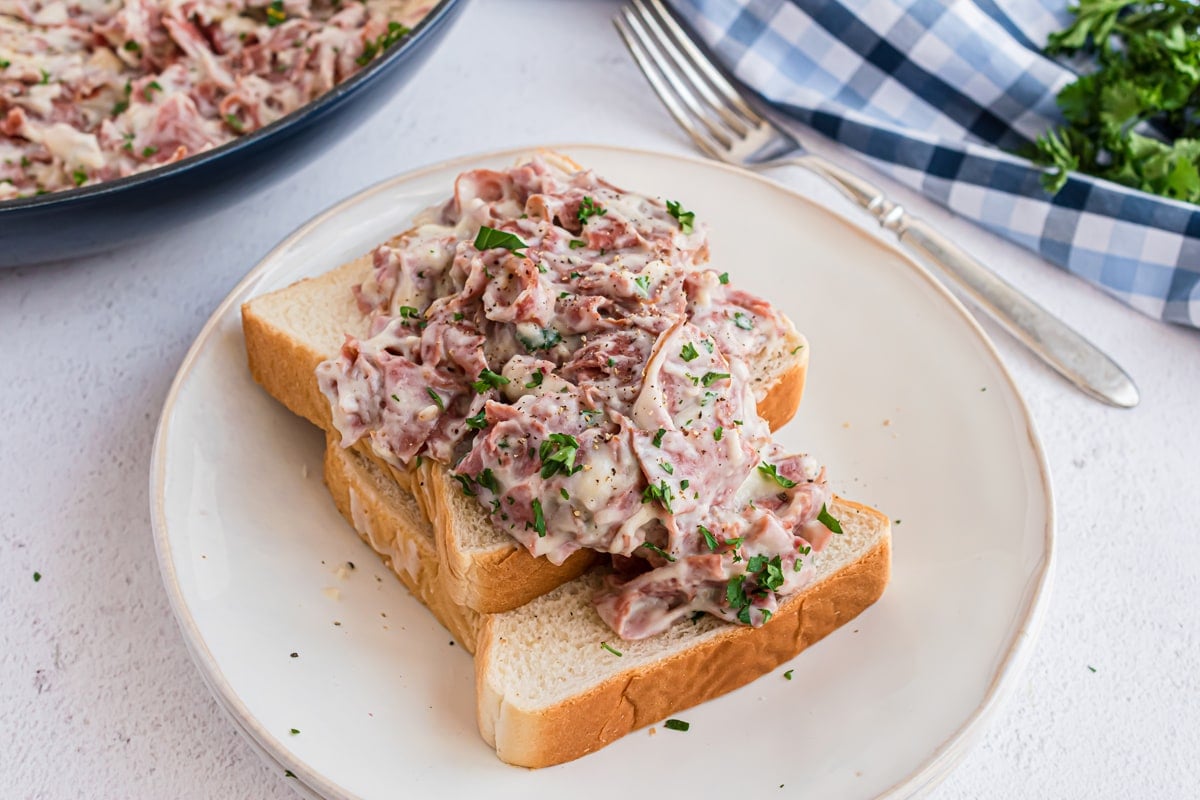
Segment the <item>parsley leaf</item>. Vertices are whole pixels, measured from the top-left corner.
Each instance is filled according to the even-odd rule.
[[[650,280],[649,276],[643,275],[635,277],[634,282],[642,294],[647,297],[649,296],[649,286]]]
[[[480,430],[486,428],[488,424],[486,417],[486,411],[481,409],[476,415],[466,418],[465,422],[468,427],[473,429]]]
[[[735,313],[733,318],[736,326],[741,329],[746,330],[751,330],[755,326],[752,317],[743,312],[739,311]]]
[[[715,382],[721,380],[730,378],[730,373],[725,373],[707,372],[700,380],[705,387],[709,387]]]
[[[671,502],[674,496],[671,488],[664,479],[657,485],[651,484],[643,491],[642,500],[643,504],[656,500],[660,502],[667,512],[673,514],[673,510],[671,506]]]
[[[713,434],[712,434],[714,441],[720,441],[723,437],[723,426],[719,426],[714,429]]]
[[[719,275],[719,280],[720,284],[725,285],[729,283],[729,272],[724,272]]]
[[[660,547],[650,542],[644,542],[638,547],[643,547],[652,551],[670,562],[675,562],[676,558],[668,553]]]
[[[490,388],[498,388],[503,385],[510,383],[509,379],[488,369],[483,369],[477,380],[471,384],[476,393],[484,393]]]
[[[703,525],[699,525],[698,528],[704,539],[706,544],[710,550],[715,552],[718,548],[718,544],[715,538],[708,528]]]
[[[531,380],[525,383],[525,388],[534,388],[539,387],[543,384],[544,374],[542,370],[538,370],[533,373]]]
[[[652,444],[656,447],[661,448],[663,438],[666,432],[665,429],[660,428],[656,432],[652,439]]]
[[[482,251],[490,249],[506,249],[520,257],[524,257],[525,253],[517,251],[529,247],[521,238],[514,234],[485,226],[481,227],[473,243],[476,249]]]
[[[797,485],[797,482],[779,474],[775,465],[764,462],[757,467],[758,471],[767,477],[775,480],[778,485],[784,488],[791,488]]]
[[[823,504],[817,518],[822,524],[835,534],[842,534],[843,530],[840,522],[829,513],[825,504]]]
[[[600,645],[601,647],[617,657],[622,657],[622,653],[614,648],[606,642],[601,642]]]
[[[567,476],[573,475],[583,467],[574,463],[579,447],[578,441],[571,435],[559,433],[552,433],[540,444],[539,455],[543,465],[540,474],[544,480],[559,472]]]
[[[589,196],[585,196],[582,201],[577,212],[577,219],[582,223],[586,223],[592,216],[602,216],[607,214],[607,210],[595,203],[593,199]]]
[[[533,521],[532,525],[527,523],[526,528],[532,527],[537,533],[539,537],[546,537],[546,526],[542,506],[539,499],[535,499],[531,501],[531,506],[533,513]]]
[[[429,396],[435,403],[439,410],[444,411],[445,407],[444,402],[440,395],[433,389],[429,387],[426,387],[426,391]]]
[[[692,233],[694,225],[694,212],[684,210],[679,202],[667,200],[666,204],[668,212],[679,224],[681,231],[686,234]]]
[[[698,357],[698,353],[694,345],[690,341],[681,348],[681,356],[684,361],[689,362],[697,358]]]

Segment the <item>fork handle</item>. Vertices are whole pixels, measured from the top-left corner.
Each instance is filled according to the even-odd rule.
[[[993,272],[922,220],[909,214],[872,183],[815,155],[807,154],[776,162],[800,166],[824,178],[857,204],[872,214],[883,227],[894,232],[902,245],[944,275],[1037,356],[1088,395],[1117,407],[1131,408],[1139,402],[1138,388],[1121,367],[1082,336]]]

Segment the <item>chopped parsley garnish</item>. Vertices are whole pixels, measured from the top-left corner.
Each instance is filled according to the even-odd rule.
[[[579,239],[573,239],[569,241],[569,248],[573,250],[582,248],[587,246],[586,241]]]
[[[399,313],[401,318],[406,320],[420,317],[420,313],[417,308],[410,306],[400,306]]]
[[[87,173],[83,170],[75,170],[72,174],[73,179],[77,187],[82,186],[87,180]]]
[[[657,485],[650,485],[643,491],[642,500],[643,505],[653,500],[657,500],[661,503],[668,513],[673,513],[671,502],[673,495],[671,488],[664,479]]]
[[[111,113],[115,116],[121,114],[129,108],[129,103],[127,99],[123,99],[114,104],[114,105]]]
[[[745,624],[750,624],[750,600],[746,593],[744,585],[747,577],[743,574],[735,576],[728,581],[726,588],[726,600],[730,607],[737,611],[736,618]]]
[[[694,212],[687,211],[683,210],[679,202],[667,200],[666,204],[668,212],[679,224],[681,231],[686,234],[692,233],[694,225]]]
[[[539,350],[548,350],[561,342],[562,338],[558,330],[551,328],[539,329],[539,337],[527,337],[518,331],[517,338],[526,349],[531,352]]]
[[[35,583],[40,581],[42,577],[41,573],[37,571],[36,570],[33,574],[33,579]]]
[[[729,283],[729,272],[724,272],[719,275],[719,280],[720,284],[725,285]]]
[[[720,441],[723,437],[723,426],[719,426],[714,429],[713,433],[713,437],[714,441]]]
[[[138,42],[131,40],[124,42],[123,48],[125,51],[132,52],[140,52],[141,48],[140,44]]]
[[[758,576],[758,584],[772,591],[776,591],[784,584],[781,556],[777,555],[770,559],[765,555],[760,554],[752,557],[747,561],[747,572]]]
[[[368,39],[364,45],[364,51],[355,61],[360,66],[364,66],[376,55],[389,47],[411,32],[409,28],[399,23],[393,21],[388,23],[388,30],[374,41]]]
[[[531,380],[525,383],[525,388],[533,388],[541,386],[544,378],[544,374],[542,370],[538,370],[531,375]]]
[[[230,128],[239,133],[244,132],[245,127],[242,121],[234,114],[231,113],[224,116],[224,120]]]
[[[465,420],[466,425],[470,428],[477,430],[481,430],[487,427],[488,424],[485,410],[481,409],[476,415],[468,417]]]
[[[296,778],[296,776],[291,770],[285,769],[284,776],[290,778]]]
[[[730,374],[728,373],[707,372],[699,381],[707,388],[717,381],[730,378]]]
[[[615,365],[615,359],[611,357],[608,357],[606,363],[608,367],[614,367]]]
[[[158,152],[158,148],[154,146],[145,146],[142,151],[142,157],[148,158],[154,155]]]
[[[542,506],[539,499],[533,499],[531,505],[533,516],[533,522],[530,526],[527,522],[527,527],[532,527],[537,533],[540,538],[546,536],[546,526]]]
[[[460,483],[464,495],[469,496],[476,496],[476,494],[472,487],[472,482],[470,477],[462,474],[452,474],[452,478]]]
[[[494,494],[499,494],[500,490],[498,482],[490,468],[486,468],[475,478],[475,482],[482,487],[487,489]]]
[[[644,542],[639,546],[650,550],[670,562],[675,562],[676,558],[668,553],[660,547],[650,542]]]
[[[472,383],[473,389],[478,393],[484,393],[490,388],[498,388],[503,385],[510,383],[509,379],[488,369],[485,368],[480,374],[477,380]]]
[[[690,341],[681,348],[681,357],[684,361],[689,362],[697,358],[698,357],[698,353],[694,345]]]
[[[565,500],[569,500],[570,498],[569,494],[565,488],[560,488],[560,493],[561,497]]]
[[[583,409],[581,412],[585,422],[588,426],[595,424],[602,414],[602,411],[595,409]]]
[[[577,218],[580,222],[585,224],[592,216],[602,216],[607,214],[607,210],[595,203],[593,199],[589,196],[585,196],[582,201],[577,212]]]
[[[143,97],[148,101],[152,100],[153,91],[162,91],[162,86],[156,81],[151,81],[143,90]]]
[[[743,312],[739,311],[734,313],[734,322],[737,327],[744,330],[751,330],[754,326],[754,321],[750,316]]]
[[[776,465],[764,462],[757,467],[758,471],[767,477],[775,480],[778,485],[784,488],[791,488],[797,485],[796,481],[791,480],[785,476],[779,474]]]
[[[718,548],[718,542],[708,528],[703,525],[699,525],[698,529],[710,550],[715,552]]]
[[[540,444],[539,453],[543,466],[540,475],[544,480],[559,472],[568,476],[572,475],[582,469],[582,465],[574,465],[579,446],[578,442],[572,435],[557,433],[552,433]]]
[[[47,70],[41,68],[40,72],[42,77],[40,82],[43,86],[49,83],[51,75]]]
[[[569,272],[569,278],[574,279],[582,278],[583,276],[582,274],[576,271]]]
[[[798,346],[792,349],[791,351],[791,355],[795,355],[796,354],[801,350],[803,349],[803,345],[798,345]]]
[[[9,60],[4,59],[0,59],[0,69],[6,69],[12,64]]]
[[[649,286],[650,280],[649,276],[642,275],[635,278],[634,282],[644,296],[649,296]]]
[[[783,675],[784,679],[789,680],[789,681],[793,679],[793,674],[794,670],[789,668]]]
[[[611,646],[606,642],[601,642],[600,645],[601,647],[617,657],[621,657],[622,653]]]
[[[290,734],[294,736],[299,734],[300,730],[295,728],[291,728],[290,730]]]
[[[268,27],[274,27],[281,24],[287,20],[287,15],[284,9],[282,0],[273,0],[267,8],[266,13]]]
[[[829,513],[825,504],[823,504],[817,518],[817,520],[835,534],[842,534],[843,530],[840,522]]]
[[[426,387],[426,392],[440,410],[444,411],[445,407],[444,402],[440,395],[433,389],[429,387]]]
[[[689,479],[683,479],[680,483],[681,490],[685,490],[689,487],[690,483]]]
[[[473,244],[475,248],[481,251],[492,249],[506,249],[520,257],[524,257],[525,253],[518,251],[529,246],[515,234],[495,229],[482,225]]]
[[[659,428],[652,439],[652,444],[656,447],[661,448],[663,438],[666,432],[665,429]]]
[[[663,461],[659,463],[659,467],[669,474],[673,474],[674,472],[673,466],[670,462]]]
[[[664,727],[668,729],[684,732],[688,731],[690,728],[690,723],[677,719],[669,719],[664,722]]]

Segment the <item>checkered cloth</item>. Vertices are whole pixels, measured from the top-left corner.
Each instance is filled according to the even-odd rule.
[[[1040,169],[1006,152],[1019,151],[1060,118],[1055,100],[1058,90],[1073,78],[1071,71],[1039,52],[1049,33],[1069,23],[1063,0],[671,0],[726,66],[781,112],[858,151],[881,170],[964,216],[1100,287],[1144,313],[1168,321],[1200,327],[1200,208],[1075,174],[1057,195],[1049,196],[1040,185]]]

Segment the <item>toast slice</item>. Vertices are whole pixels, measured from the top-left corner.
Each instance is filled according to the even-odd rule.
[[[370,254],[316,278],[303,280],[284,289],[252,299],[242,306],[243,329],[250,370],[257,383],[288,408],[328,432],[333,430],[328,402],[319,390],[315,372],[317,364],[338,354],[346,334],[365,338],[369,321],[357,307],[351,288],[369,278],[373,266]],[[377,466],[392,475],[401,488],[413,491],[426,517],[432,522],[447,593],[454,602],[485,614],[513,609],[581,574],[595,559],[590,551],[577,551],[560,566],[530,555],[505,533],[496,529],[478,504],[462,495],[444,467],[427,463],[420,468],[420,477],[377,460]],[[809,349],[804,338],[794,331],[771,350],[757,355],[750,368],[759,412],[775,430],[790,420],[799,405],[807,371]],[[358,447],[363,457],[375,459],[364,440]]]
[[[568,583],[518,609],[484,618],[476,653],[477,713],[480,732],[504,762],[527,767],[544,767],[569,761],[594,751],[639,728],[740,687],[780,665],[862,612],[879,598],[890,576],[890,520],[878,510],[837,498],[829,508],[844,528],[819,555],[817,582],[787,600],[772,619],[759,629],[728,623],[706,614],[695,622],[682,621],[663,634],[637,641],[618,640],[593,609],[591,598],[604,576],[600,569]],[[601,646],[605,642],[621,653],[619,657]]]
[[[732,690],[768,672],[856,616],[879,597],[890,575],[890,522],[876,510],[837,498],[830,508],[844,529],[821,553],[816,583],[787,600],[769,624],[757,629],[726,623],[710,616],[679,624],[664,634],[639,641],[619,641],[596,613],[590,601],[604,573],[598,569],[567,583],[515,610],[486,616],[452,602],[438,578],[439,567],[431,527],[418,513],[415,499],[368,459],[344,448],[331,435],[326,442],[325,480],[342,515],[467,650],[476,654],[477,720],[482,736],[505,762],[532,768],[557,764],[588,754],[634,730]],[[621,656],[601,648],[608,642]]]

